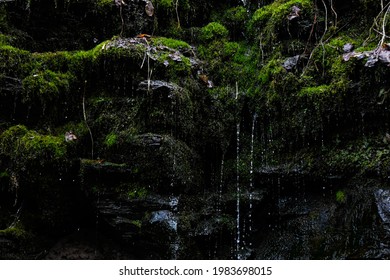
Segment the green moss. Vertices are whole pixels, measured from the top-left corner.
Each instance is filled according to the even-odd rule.
[[[339,203],[345,203],[346,200],[346,196],[344,192],[340,190],[336,192],[336,201]]]
[[[139,229],[142,227],[142,221],[140,220],[131,220],[130,222]]]
[[[9,173],[7,171],[3,171],[1,172],[0,173],[0,179],[3,178],[9,178]]]
[[[224,13],[224,20],[227,24],[229,23],[233,24],[244,23],[248,16],[248,13],[245,7],[241,6],[237,6],[229,9]]]
[[[118,136],[113,132],[111,132],[111,133],[107,135],[104,141],[104,144],[109,148],[113,146],[117,143]]]
[[[143,199],[147,196],[148,192],[148,190],[146,188],[142,187],[133,187],[133,188],[127,191],[127,198],[130,199]]]
[[[114,0],[97,0],[96,3],[97,7],[101,9],[108,8],[114,6]]]
[[[332,91],[331,90],[329,85],[319,85],[321,86],[306,87],[302,88],[298,94],[298,96],[302,97],[305,96],[311,97],[315,96],[319,96],[327,94]]]
[[[50,70],[46,70],[41,72],[36,72],[24,78],[22,82],[24,91],[25,91],[24,102],[30,102],[35,98],[39,98],[42,104],[45,105],[51,101],[59,98],[60,93],[68,93],[70,89],[70,85],[72,81],[73,77],[70,73],[62,73],[54,72]]]
[[[173,6],[173,0],[155,0],[156,4],[161,7],[166,9],[174,7]]]
[[[277,0],[268,5],[263,6],[254,13],[248,25],[248,32],[255,38],[260,37],[263,45],[267,50],[271,50],[272,44],[276,42],[279,35],[282,31],[287,31],[288,25],[288,16],[291,12],[291,9],[294,5],[299,7],[301,10],[299,19],[303,19],[307,16],[311,18],[310,14],[312,13],[313,9],[313,1],[309,0]]]
[[[12,127],[5,131],[0,136],[0,153],[6,155],[20,163],[31,161],[37,161],[42,163],[49,162],[53,160],[57,161],[63,159],[66,154],[66,146],[63,138],[47,135],[42,135],[34,131],[28,129],[22,125],[18,125]]]
[[[174,49],[190,49],[190,45],[187,43],[183,41],[170,38],[160,37],[152,37],[152,45],[156,45],[158,46],[160,45],[168,47]]]
[[[291,13],[291,9],[294,5],[298,7],[303,10],[311,10],[313,4],[311,0],[277,0],[268,5],[266,5],[257,10],[253,15],[250,24],[252,27],[255,26],[260,27],[264,25],[267,21],[275,25],[280,24],[282,20],[287,20],[287,16]]]
[[[14,240],[23,241],[28,239],[32,237],[31,233],[27,232],[20,224],[17,224],[17,225],[10,227],[6,229],[0,230],[0,237],[4,237],[9,238]]]
[[[18,78],[22,77],[26,75],[32,71],[36,66],[33,61],[31,53],[27,51],[23,50],[7,45],[0,45],[0,74],[6,75],[11,77]]]
[[[276,58],[270,59],[265,66],[262,67],[258,75],[258,80],[261,85],[270,85],[270,81],[271,82],[276,79],[276,77],[286,72],[282,66],[281,60],[277,58],[277,55]]]
[[[225,39],[227,38],[229,33],[225,26],[217,22],[212,22],[200,29],[200,39],[205,42],[207,42],[218,39]]]

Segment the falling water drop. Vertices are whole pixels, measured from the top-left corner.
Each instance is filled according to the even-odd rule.
[[[239,146],[240,142],[240,123],[238,122],[237,126],[237,130],[236,134],[237,138],[237,142],[236,153],[237,151],[236,160],[236,194],[237,198],[236,203],[236,210],[237,214],[236,221],[237,232],[236,237],[236,245],[237,259],[240,259],[239,248],[240,250],[240,240],[241,236],[240,227],[240,198],[241,194],[240,183],[240,175],[239,171],[240,155],[240,150]]]
[[[253,176],[254,166],[253,168],[254,158],[254,144],[255,128],[256,120],[258,116],[256,112],[253,116],[252,124],[251,139],[250,163],[250,173],[249,194],[249,211],[248,215],[249,221],[248,220],[249,226],[249,235],[251,234],[252,228],[252,221],[253,201],[253,193],[254,189]],[[251,246],[252,244],[250,241],[249,245]]]
[[[237,214],[236,221],[236,249],[237,259],[240,259],[240,246],[241,240],[240,221],[240,198],[241,194],[240,183],[240,174],[239,170],[240,158],[240,120],[238,120],[236,128],[236,216]],[[239,93],[238,88],[238,84],[236,81],[236,101],[238,98]]]
[[[365,137],[365,122],[364,118],[365,116],[365,112],[361,112],[361,116],[362,130],[362,136]]]
[[[223,153],[221,161],[220,179],[220,183],[218,189],[218,194],[217,209],[217,213],[220,214],[221,210],[222,199],[223,187],[224,168],[224,159],[225,155]]]
[[[95,258],[97,255],[98,239],[99,221],[99,215],[100,197],[100,191],[97,192],[96,210],[95,230],[95,248],[94,252]]]

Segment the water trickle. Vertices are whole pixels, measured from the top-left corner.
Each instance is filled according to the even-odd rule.
[[[221,212],[222,197],[223,189],[223,185],[224,179],[223,181],[224,173],[224,153],[222,156],[221,163],[220,178],[220,182],[218,188],[218,192],[217,209],[217,213],[220,214]]]
[[[253,201],[253,194],[254,188],[253,175],[254,169],[253,165],[254,161],[254,147],[255,131],[255,127],[256,121],[258,116],[257,113],[254,113],[252,121],[251,140],[250,162],[250,172],[249,193],[249,207],[248,220],[249,234],[251,234],[252,228],[252,221]],[[249,246],[253,245],[251,244],[253,243],[249,242]]]
[[[97,194],[96,211],[95,229],[95,248],[94,253],[95,257],[96,257],[98,253],[97,250],[98,244],[98,240],[99,222],[99,214],[100,196],[100,191],[98,191]]]
[[[240,120],[238,120],[236,128],[236,255],[237,259],[241,258],[240,252],[241,238],[240,219],[240,198],[241,194],[240,181],[240,174],[239,170],[240,158]],[[239,92],[238,89],[238,84],[236,81],[236,99],[238,99]]]
[[[361,117],[362,131],[362,136],[365,137],[365,122],[364,118],[365,116],[365,112],[361,112]]]
[[[240,158],[240,150],[239,146],[240,142],[240,123],[238,123],[237,126],[237,145],[236,152],[237,150],[236,163],[236,197],[237,195],[236,204],[236,211],[237,215],[236,220],[237,233],[236,234],[236,245],[237,259],[240,259],[240,254],[239,254],[241,234],[240,229],[240,195],[241,197],[240,178],[239,168]]]

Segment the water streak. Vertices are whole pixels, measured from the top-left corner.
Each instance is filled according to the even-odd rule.
[[[251,233],[252,229],[252,221],[253,201],[253,197],[254,185],[253,178],[254,166],[253,168],[254,162],[254,144],[255,128],[256,120],[258,116],[256,112],[253,116],[252,124],[251,139],[250,163],[250,172],[249,193],[249,211],[248,215],[249,219],[248,224],[249,222],[249,234]],[[251,246],[252,244],[250,241],[249,245]]]
[[[241,240],[240,219],[240,198],[241,194],[240,181],[240,174],[239,170],[240,158],[240,120],[238,120],[236,128],[236,197],[237,195],[236,202],[236,211],[237,215],[236,220],[236,247],[237,259],[241,259],[240,250]],[[238,89],[238,84],[236,81],[236,99],[238,99],[239,92]]]

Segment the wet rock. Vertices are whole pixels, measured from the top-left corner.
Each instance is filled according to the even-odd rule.
[[[387,225],[390,226],[390,190],[386,190],[380,189],[374,193],[378,210],[378,213],[383,222]]]
[[[299,13],[301,10],[300,8],[294,5],[291,9],[291,13],[288,16],[288,20],[292,20],[300,16]]]
[[[163,90],[172,91],[178,89],[178,86],[172,83],[164,82],[166,81],[154,80],[149,80],[151,81],[146,80],[145,81],[141,81],[139,84],[139,90],[143,91],[154,90]]]
[[[160,223],[164,224],[167,228],[175,232],[177,231],[177,226],[178,220],[177,218],[171,211],[167,210],[162,210],[160,211],[152,212],[151,215],[151,217],[149,221],[152,224],[156,223]]]
[[[300,55],[297,55],[286,59],[283,64],[283,68],[287,70],[288,71],[289,71],[296,67],[299,61],[300,57]]]
[[[145,11],[148,16],[151,17],[154,15],[154,7],[151,1],[146,1],[145,7]]]
[[[348,43],[344,45],[343,48],[344,53],[349,53],[353,51],[354,47],[351,43]]]

